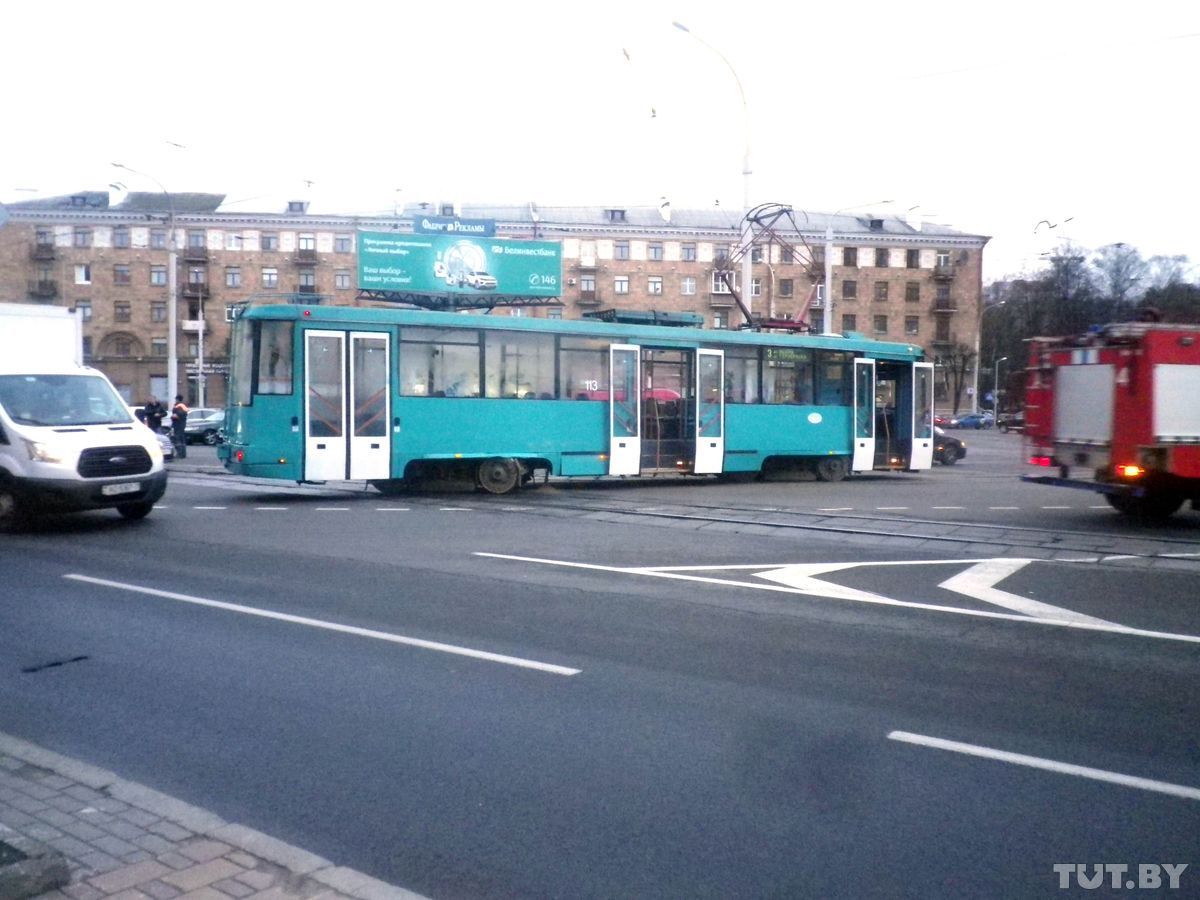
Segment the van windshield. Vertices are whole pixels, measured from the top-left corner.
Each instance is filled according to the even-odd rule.
[[[105,378],[95,375],[55,375],[21,374],[17,375],[0,375],[0,405],[15,424],[56,427],[113,424],[124,424],[132,421],[132,416],[122,400]]]

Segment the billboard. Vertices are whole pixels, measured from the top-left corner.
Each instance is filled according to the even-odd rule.
[[[496,295],[534,297],[558,297],[561,292],[561,249],[559,243],[462,237],[457,235],[438,235],[361,232],[358,243],[358,287],[362,290],[439,294]]]

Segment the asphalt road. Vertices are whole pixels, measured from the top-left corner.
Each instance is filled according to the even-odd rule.
[[[1195,512],[1152,532],[1122,523],[1089,496],[1061,498],[1048,489],[1015,483],[1017,435],[968,435],[969,455],[960,465],[919,475],[804,484],[559,486],[503,499],[458,492],[386,499],[370,492],[254,484],[176,470],[163,506],[139,524],[103,512],[61,520],[0,542],[0,729],[94,763],[371,874],[433,897],[977,897],[1059,895],[1062,864],[1189,864],[1176,897],[1200,892],[1200,655]],[[961,546],[782,529],[769,524],[780,509],[828,509],[1016,527],[1090,529],[1109,545],[1105,555],[1053,553],[1019,560],[979,544]],[[759,510],[757,525],[635,515],[665,504]]]

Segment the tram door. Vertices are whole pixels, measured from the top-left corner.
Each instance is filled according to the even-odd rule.
[[[913,369],[913,408],[912,449],[909,464],[910,469],[926,469],[932,466],[934,439],[933,424],[933,414],[934,382],[933,363],[915,363]]]
[[[390,350],[388,335],[379,333],[322,331],[305,331],[305,479],[312,481],[386,479],[390,477],[390,442],[388,432],[390,404],[389,392]]]
[[[723,471],[724,442],[723,424],[724,398],[723,350],[701,350],[697,352],[696,430],[693,473],[698,474],[715,474]]]
[[[641,455],[641,434],[640,347],[633,345],[615,345],[610,346],[610,430],[609,475],[636,475],[640,473]]]
[[[854,359],[854,407],[852,471],[869,471],[873,469],[875,456],[875,361],[867,359]]]

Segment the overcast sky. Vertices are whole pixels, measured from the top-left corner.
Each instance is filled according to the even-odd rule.
[[[1065,237],[1088,249],[1123,240],[1148,255],[1185,254],[1200,263],[1196,93],[1200,83],[1200,4],[1192,2],[826,2],[500,2],[303,4],[268,1],[18,3],[6,5],[0,61],[7,137],[0,145],[0,203],[120,184],[144,190],[225,192],[238,210],[275,209],[285,199],[311,199],[314,212],[390,212],[398,200],[656,206],[664,196],[677,208],[742,207],[744,148],[751,148],[751,199],[820,211],[863,207],[902,215],[914,207],[929,220],[993,238],[985,255],[985,278],[1030,270]],[[143,171],[153,179],[112,169],[113,160]]]

